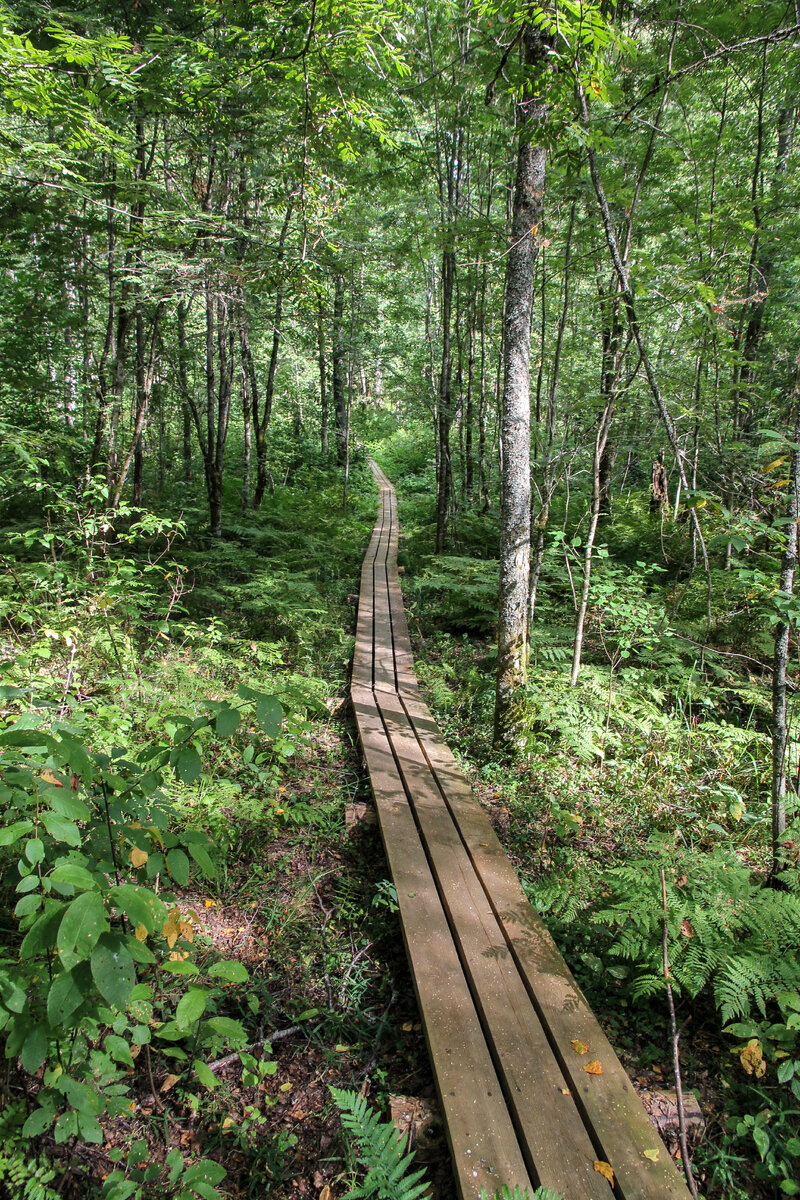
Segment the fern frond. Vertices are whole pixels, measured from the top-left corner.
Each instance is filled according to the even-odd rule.
[[[349,1191],[343,1200],[416,1200],[430,1189],[423,1169],[408,1173],[414,1158],[414,1151],[406,1153],[407,1138],[391,1123],[381,1121],[379,1114],[370,1108],[366,1100],[359,1092],[331,1087],[330,1091],[340,1113],[343,1128],[352,1140],[357,1161],[368,1170],[363,1184]]]

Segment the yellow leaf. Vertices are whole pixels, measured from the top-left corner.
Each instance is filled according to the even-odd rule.
[[[605,1178],[606,1178],[613,1188],[614,1185],[614,1173],[610,1164],[601,1160],[594,1160],[594,1170],[601,1174]]]
[[[279,1090],[282,1092],[287,1092],[291,1090],[293,1086],[292,1082],[287,1081],[280,1086]]]
[[[143,943],[147,940],[147,930],[146,926],[140,923],[135,927],[135,937],[138,942]]]
[[[41,774],[41,779],[45,782],[60,788],[64,787],[63,783],[50,768],[45,768]]]
[[[169,1074],[161,1086],[160,1091],[162,1094],[168,1091],[177,1083],[181,1076],[174,1074]]]
[[[319,1195],[319,1200],[332,1200],[332,1192],[330,1186],[326,1184],[321,1191]]]
[[[583,1068],[585,1072],[594,1075],[599,1075],[603,1074],[603,1069],[601,1064],[597,1059],[590,1062]]]
[[[588,1053],[589,1047],[587,1043],[577,1039],[573,1039],[571,1042],[572,1047],[575,1052],[581,1055]]]
[[[340,1044],[336,1044],[334,1048],[336,1052],[341,1053],[345,1053],[349,1052],[350,1047],[348,1045]]]
[[[224,1133],[236,1125],[236,1123],[232,1117],[228,1116],[223,1120],[221,1128]]]
[[[148,860],[148,853],[135,846],[131,848],[130,856],[130,860],[133,866],[138,869],[145,865]]]
[[[653,1162],[657,1162],[659,1158],[659,1149],[655,1148],[643,1151],[644,1157],[648,1159]]]
[[[217,902],[212,899],[204,899],[204,906],[208,908],[217,907]]]
[[[565,1096],[571,1095],[570,1094],[570,1089],[566,1088],[562,1088],[564,1089],[561,1089],[561,1094]]]
[[[769,473],[774,470],[785,462],[787,457],[788,456],[784,455],[778,458],[772,462],[764,468],[764,473]]]
[[[761,1078],[766,1072],[766,1062],[764,1061],[762,1048],[758,1039],[750,1039],[747,1045],[740,1053],[740,1060],[745,1071],[749,1074],[753,1075],[757,1078]]]
[[[413,1029],[413,1022],[405,1022],[402,1027],[403,1032],[411,1032]]]

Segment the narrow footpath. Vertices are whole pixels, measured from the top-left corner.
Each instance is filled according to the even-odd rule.
[[[363,565],[351,691],[362,745],[371,780],[383,842],[396,890],[404,937],[449,1140],[456,1183],[464,1200],[509,1187],[550,1186],[568,1200],[687,1200],[689,1191],[643,1108],[630,1081],[541,920],[526,899],[512,865],[420,695],[397,574],[398,521],[395,491],[377,465],[371,465],[380,489],[379,515]]]

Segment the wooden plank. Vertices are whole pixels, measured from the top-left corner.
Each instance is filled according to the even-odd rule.
[[[612,1192],[606,1180],[594,1170],[595,1151],[491,907],[420,748],[398,696],[380,693],[376,698],[406,786],[468,980],[504,1089],[531,1171],[540,1182],[568,1196],[590,1200],[611,1200]]]
[[[422,737],[426,753],[489,900],[501,924],[510,949],[549,1035],[560,1064],[595,1136],[598,1156],[613,1165],[619,1194],[627,1200],[685,1200],[690,1195],[682,1176],[663,1146],[628,1077],[545,926],[527,900],[512,865],[425,704],[408,700],[404,704],[418,735]],[[571,1046],[572,1039],[588,1043],[590,1059],[600,1061],[604,1074],[590,1077],[583,1070],[586,1061]],[[644,1157],[644,1149],[660,1149],[656,1163]]]
[[[530,1188],[530,1182],[507,1108],[408,802],[371,689],[355,687],[352,692],[359,732],[371,778],[383,840],[398,899],[403,933],[447,1129],[459,1193],[466,1200],[473,1200],[484,1186],[490,1195],[501,1182]]]

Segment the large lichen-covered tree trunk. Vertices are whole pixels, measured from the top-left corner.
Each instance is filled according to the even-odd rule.
[[[547,108],[535,86],[545,59],[546,45],[539,30],[529,27],[524,34],[525,58],[530,70],[530,82],[518,107],[520,134],[513,208],[511,243],[507,261],[504,327],[504,389],[501,422],[502,450],[500,575],[498,630],[498,666],[493,736],[496,744],[512,747],[519,739],[519,691],[525,680],[530,530],[530,328],[539,229],[542,220],[546,159],[545,147],[535,144],[537,128],[547,117]]]

